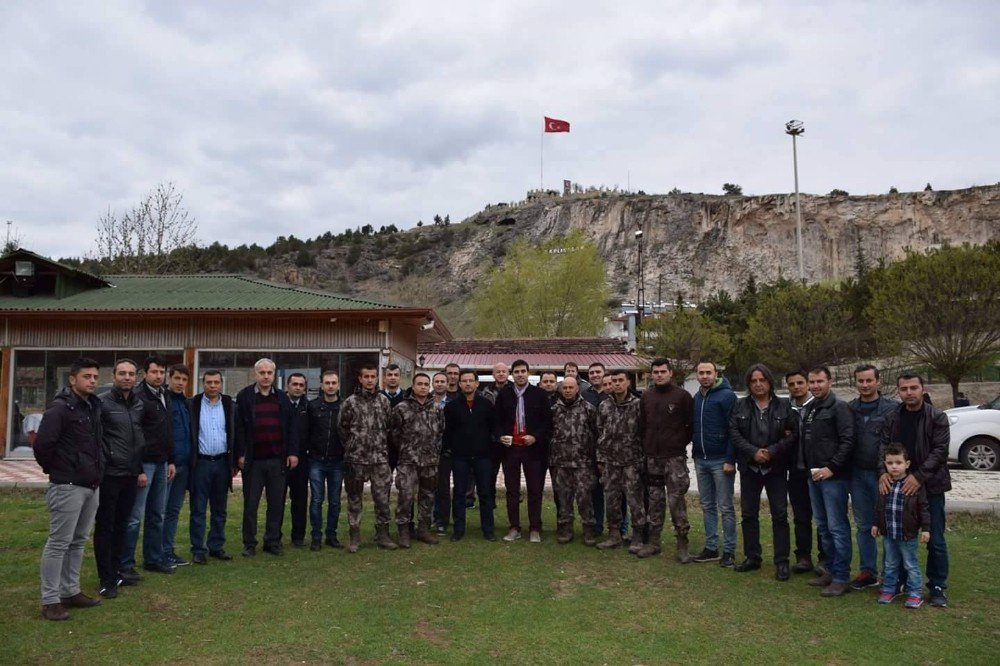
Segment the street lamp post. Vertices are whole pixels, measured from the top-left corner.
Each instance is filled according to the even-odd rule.
[[[635,236],[638,246],[638,275],[637,298],[637,323],[640,323],[644,315],[644,280],[643,257],[643,232],[641,228],[635,231]]]
[[[799,281],[804,281],[803,246],[801,222],[801,214],[797,165],[797,152],[796,137],[804,133],[804,125],[802,121],[796,120],[791,120],[785,124],[785,133],[792,137],[793,145],[793,162],[795,189],[796,205],[796,229],[798,264]]]

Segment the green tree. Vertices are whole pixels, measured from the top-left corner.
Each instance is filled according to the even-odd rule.
[[[922,254],[912,254],[886,268],[883,277],[873,287],[872,299],[867,311],[884,350],[901,352],[934,369],[947,379],[956,399],[961,378],[985,366],[1000,356],[1000,256],[995,245],[977,247],[945,247]]]
[[[745,340],[750,351],[759,361],[767,364],[776,370],[807,369],[818,364],[834,364],[842,361],[854,346],[845,337],[845,331],[849,329],[851,316],[844,304],[842,295],[837,288],[819,284],[807,285],[788,283],[765,294],[758,300],[756,309],[748,320]]]
[[[578,231],[564,237],[555,237],[536,247],[521,239],[510,248],[502,265],[493,268],[484,276],[472,299],[473,327],[475,335],[483,337],[555,337],[596,335],[602,328],[609,292],[605,283],[604,264],[596,246]]]
[[[742,188],[740,185],[732,183],[725,183],[722,189],[726,195],[735,195],[742,196],[743,194]]]
[[[696,310],[681,308],[676,309],[645,319],[642,323],[641,332],[647,349],[657,356],[664,356],[671,360],[677,383],[682,385],[684,380],[694,369],[701,359],[726,363],[733,351],[733,344],[724,327]]]

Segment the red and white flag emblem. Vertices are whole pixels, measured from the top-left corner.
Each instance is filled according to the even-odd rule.
[[[544,119],[545,125],[544,131],[548,133],[555,132],[570,132],[570,123],[567,121],[546,117]]]

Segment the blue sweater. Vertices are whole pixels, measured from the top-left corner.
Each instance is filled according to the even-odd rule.
[[[719,377],[707,393],[700,389],[694,396],[693,435],[693,457],[707,460],[722,459],[731,464],[735,464],[735,451],[729,435],[729,418],[736,401],[736,396],[727,379]]]

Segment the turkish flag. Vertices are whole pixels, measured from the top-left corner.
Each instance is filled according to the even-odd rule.
[[[570,123],[567,121],[546,117],[544,118],[545,124],[544,131],[548,133],[553,132],[570,132]]]

